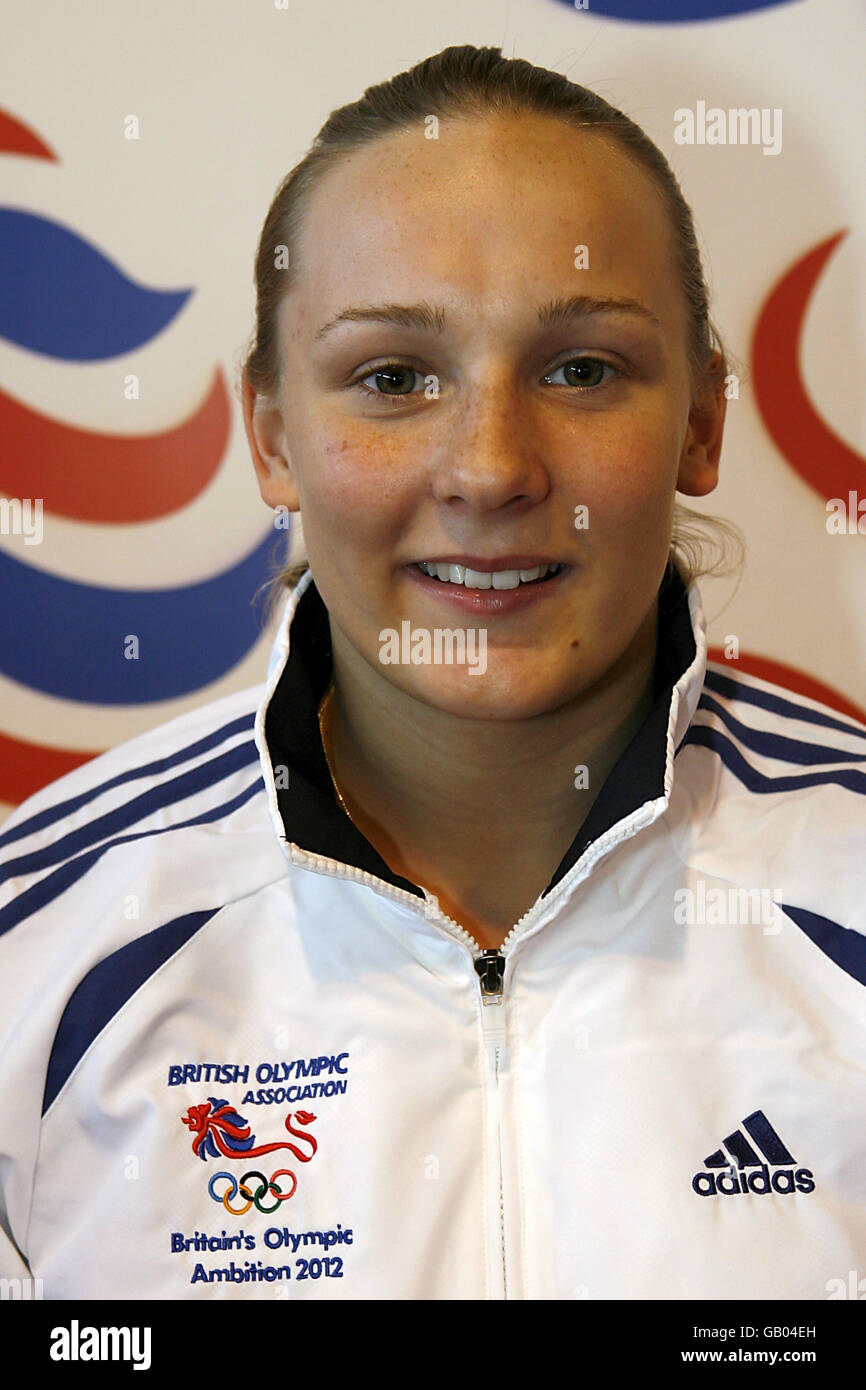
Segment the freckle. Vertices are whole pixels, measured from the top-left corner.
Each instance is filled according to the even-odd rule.
[[[571,647],[574,648],[579,646],[579,639],[573,639],[571,643]]]

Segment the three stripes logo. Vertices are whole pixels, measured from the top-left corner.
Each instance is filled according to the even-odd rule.
[[[796,1168],[796,1161],[763,1112],[757,1110],[744,1119],[741,1127],[725,1138],[722,1146],[704,1160],[706,1171],[696,1173],[692,1181],[693,1191],[702,1196],[779,1193],[812,1192],[815,1186],[812,1172],[806,1168]]]

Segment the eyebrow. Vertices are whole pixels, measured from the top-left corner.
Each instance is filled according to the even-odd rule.
[[[446,327],[445,309],[422,302],[414,305],[385,304],[356,306],[342,311],[318,330],[315,336],[316,342],[340,325],[347,322],[381,322],[403,327],[442,333]],[[628,314],[640,318],[658,328],[662,326],[657,316],[647,307],[634,299],[604,296],[576,295],[556,298],[538,307],[537,318],[540,327],[559,326],[577,318],[609,313]]]

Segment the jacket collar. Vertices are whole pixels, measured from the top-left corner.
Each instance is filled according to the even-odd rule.
[[[308,569],[288,598],[272,649],[265,692],[257,713],[255,730],[274,829],[293,857],[329,873],[349,869],[424,900],[424,889],[395,873],[342,809],[336,797],[322,744],[317,710],[331,680],[332,662],[328,613]],[[686,590],[678,571],[670,564],[659,593],[659,616],[653,702],[645,720],[609,774],[588,815],[541,896],[546,899],[576,865],[588,847],[625,821],[633,831],[665,810],[673,783],[673,760],[696,709],[706,670],[706,646],[703,614],[696,584]]]

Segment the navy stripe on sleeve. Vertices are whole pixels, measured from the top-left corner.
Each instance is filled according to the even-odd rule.
[[[784,698],[773,693],[749,686],[741,681],[707,668],[704,686],[725,697],[753,704],[767,709],[782,716],[834,729],[866,740],[866,728],[854,722],[848,723],[822,712],[798,704],[792,699]]]
[[[833,921],[806,909],[780,903],[781,910],[796,923],[822,952],[834,961],[842,969],[860,983],[866,985],[866,937],[854,929],[844,927]]]
[[[61,837],[42,848],[8,861],[0,869],[0,883],[13,876],[27,874],[47,868],[69,858],[107,836],[113,835],[160,810],[211,787],[224,778],[258,760],[259,755],[254,740],[241,744],[211,760],[197,765],[179,776],[151,788],[87,824]]]
[[[105,853],[116,846],[157,835],[167,834],[193,826],[217,821],[230,814],[244,804],[254,795],[264,790],[264,779],[260,775],[257,780],[229,802],[217,806],[191,819],[177,824],[121,837],[112,841],[107,841],[85,854],[71,860],[10,901],[0,912],[0,935],[13,928],[41,909],[53,902],[82,878]]]
[[[91,1044],[141,986],[173,955],[221,909],[215,907],[182,916],[127,944],[93,967],[80,983],[68,1001],[57,1030],[48,1065],[42,1108],[44,1115]]]
[[[844,762],[856,762],[863,763],[866,759],[866,749],[859,753],[793,739],[776,733],[755,729],[742,723],[727,709],[707,694],[702,694],[698,706],[717,715],[732,733],[748,748],[765,756],[802,765],[817,765]]]
[[[810,786],[835,784],[855,793],[866,794],[866,773],[851,769],[825,769],[819,772],[783,775],[771,777],[760,772],[745,760],[734,744],[719,731],[705,725],[692,725],[682,743],[705,747],[716,753],[731,773],[752,792],[759,794],[780,793]]]
[[[251,711],[192,744],[162,758],[129,770],[90,788],[75,796],[48,807],[11,828],[0,835],[0,849],[67,816],[110,790],[141,778],[159,774],[203,754],[239,733],[249,732],[254,728],[255,711]]]

